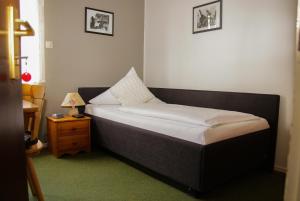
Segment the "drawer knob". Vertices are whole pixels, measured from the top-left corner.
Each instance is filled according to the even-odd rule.
[[[72,131],[76,131],[78,129],[76,128],[72,128]]]
[[[78,143],[77,142],[73,142],[72,145],[76,146]]]

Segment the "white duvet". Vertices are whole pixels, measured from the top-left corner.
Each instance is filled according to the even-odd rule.
[[[268,122],[262,118],[255,120],[219,125],[221,126],[209,127],[195,124],[187,123],[180,121],[176,121],[143,115],[136,114],[131,112],[126,112],[121,109],[124,106],[116,105],[99,105],[87,104],[85,110],[85,112],[88,114],[124,124],[143,129],[148,130],[165,135],[188,141],[193,142],[199,144],[205,145],[228,139],[255,132],[269,128]]]
[[[132,106],[128,106],[120,107],[119,110],[145,116],[182,122],[204,126],[209,127],[215,127],[221,125],[232,123],[236,123],[241,122],[260,119],[261,118],[250,114],[232,111],[214,109],[197,107],[188,106],[172,104],[156,104],[146,103],[148,104],[143,104]]]

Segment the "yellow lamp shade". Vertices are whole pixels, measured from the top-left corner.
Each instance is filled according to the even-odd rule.
[[[61,105],[63,107],[69,107],[84,106],[85,104],[85,103],[81,97],[77,92],[73,93],[67,93],[67,94],[64,100]]]

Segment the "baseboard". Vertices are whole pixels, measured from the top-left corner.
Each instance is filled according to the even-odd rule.
[[[276,165],[274,166],[274,170],[282,173],[287,173],[287,168],[285,167],[280,166]]]

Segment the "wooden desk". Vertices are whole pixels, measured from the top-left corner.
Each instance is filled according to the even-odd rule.
[[[24,119],[25,131],[31,131],[34,129],[35,115],[35,111],[36,113],[39,109],[39,107],[33,103],[29,102],[30,101],[23,100],[23,105]]]

